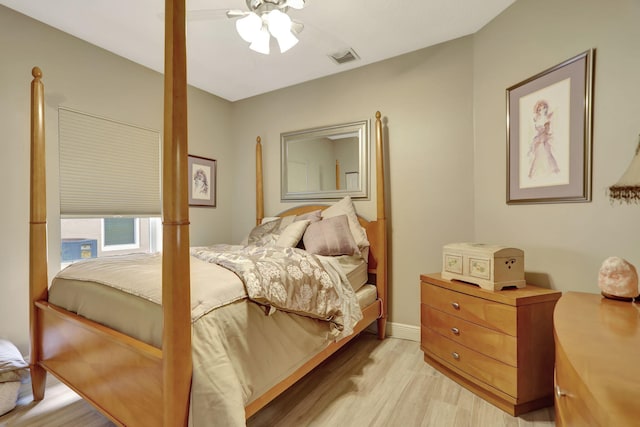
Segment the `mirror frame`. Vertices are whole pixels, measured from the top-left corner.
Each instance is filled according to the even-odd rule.
[[[352,198],[363,199],[369,198],[369,154],[370,126],[369,119],[341,124],[314,128],[289,132],[281,133],[281,201],[308,201],[332,199],[338,200],[348,195]],[[288,152],[287,147],[290,142],[333,136],[357,131],[358,139],[358,147],[359,165],[358,190],[326,190],[299,192],[293,192],[288,190]]]

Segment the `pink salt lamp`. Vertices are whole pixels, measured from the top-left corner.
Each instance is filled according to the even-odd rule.
[[[609,257],[603,263],[599,271],[599,278],[598,283],[603,295],[608,298],[630,301],[639,296],[638,283],[638,275],[634,266],[624,259],[617,257]]]

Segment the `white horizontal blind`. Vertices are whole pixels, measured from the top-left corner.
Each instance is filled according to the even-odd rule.
[[[60,203],[62,216],[100,216],[121,215],[138,216],[159,215],[161,211],[160,196],[160,133],[156,131],[118,122],[59,107]]]

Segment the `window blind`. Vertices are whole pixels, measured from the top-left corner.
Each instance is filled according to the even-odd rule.
[[[118,215],[143,216],[159,216],[161,211],[160,194],[160,132],[95,116],[60,107],[59,112],[60,207],[62,216],[85,216],[83,217]]]

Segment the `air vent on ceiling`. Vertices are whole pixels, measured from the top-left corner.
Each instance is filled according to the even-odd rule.
[[[359,57],[353,49],[349,49],[342,51],[329,55],[332,60],[338,64],[342,64],[350,62],[359,59]]]

